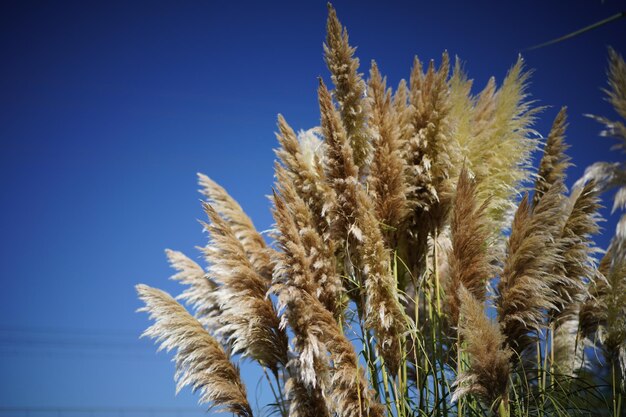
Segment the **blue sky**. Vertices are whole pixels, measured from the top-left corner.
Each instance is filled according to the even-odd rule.
[[[243,205],[261,231],[270,227],[272,221],[266,196],[271,191],[275,122],[281,112],[295,129],[306,129],[320,123],[316,98],[317,76],[328,77],[322,57],[326,11],[325,1],[279,2],[159,2],[40,2],[2,1],[0,17],[0,239],[0,408],[30,406],[96,407],[109,406],[193,407],[195,399],[186,392],[174,398],[173,365],[166,354],[156,355],[149,342],[136,340],[149,321],[134,311],[140,306],[132,286],[140,281],[178,294],[180,289],[171,280],[163,250],[170,247],[196,257],[195,246],[206,243],[197,220],[203,218],[194,174],[201,170],[224,186]],[[392,85],[408,75],[414,54],[425,60],[439,57],[444,49],[466,61],[465,68],[480,88],[492,74],[500,81],[521,51],[534,74],[529,92],[546,109],[536,127],[544,135],[561,105],[569,105],[571,154],[577,166],[569,172],[573,180],[593,161],[616,159],[608,140],[598,137],[599,125],[581,116],[585,112],[615,117],[599,89],[605,85],[606,48],[609,44],[626,54],[626,19],[565,42],[534,51],[523,50],[626,9],[626,2],[581,0],[568,2],[336,1],[335,6],[366,73],[373,58]],[[257,375],[244,368],[253,404]],[[604,225],[612,231],[614,219]]]

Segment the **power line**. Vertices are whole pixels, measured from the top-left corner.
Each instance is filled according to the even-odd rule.
[[[190,407],[185,408],[175,407],[161,407],[139,406],[104,406],[90,407],[68,406],[43,406],[39,407],[29,406],[8,407],[0,407],[0,415],[13,415],[17,414],[28,415],[37,415],[39,416],[48,414],[57,416],[68,415],[87,415],[91,416],[110,415],[116,415],[128,417],[130,415],[140,415],[144,416],[161,415],[165,414],[174,416],[179,415],[188,415],[193,414],[206,416],[205,412],[202,408]]]
[[[117,336],[122,337],[130,337],[128,336],[138,337],[141,331],[136,331],[124,329],[89,329],[83,328],[61,327],[29,326],[0,326],[0,333],[6,332],[7,333],[28,333],[51,334],[69,334],[92,335]]]
[[[153,352],[139,352],[133,353],[121,352],[100,352],[96,351],[66,350],[60,351],[39,349],[35,350],[18,350],[12,349],[10,350],[0,349],[0,357],[26,357],[31,358],[35,357],[73,359],[90,359],[92,358],[118,360],[146,361],[163,361],[166,355],[158,355]]]
[[[154,350],[151,343],[146,340],[139,339],[139,332],[135,332],[115,330],[101,330],[66,328],[25,327],[0,327],[0,356],[30,356],[34,355],[55,356],[71,355],[71,357],[76,357],[76,352],[81,353],[85,356],[93,356],[115,358],[137,357],[142,355],[153,354]]]

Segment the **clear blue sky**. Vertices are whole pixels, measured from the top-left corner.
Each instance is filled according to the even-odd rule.
[[[125,406],[190,407],[196,402],[187,392],[174,399],[173,366],[165,354],[156,355],[149,342],[135,340],[149,321],[133,311],[140,306],[132,286],[140,281],[176,293],[181,290],[172,282],[162,249],[169,247],[197,256],[194,246],[206,243],[197,219],[203,218],[194,173],[202,171],[226,187],[252,217],[260,231],[269,228],[272,221],[265,195],[271,191],[275,120],[280,111],[296,130],[319,124],[315,77],[327,75],[322,56],[326,10],[325,1],[259,2],[160,1],[142,2],[40,2],[13,0],[0,5],[0,269],[0,406]],[[610,141],[597,137],[599,126],[581,114],[594,113],[615,117],[599,89],[605,85],[606,45],[626,54],[626,19],[560,44],[529,52],[522,50],[626,9],[625,1],[580,1],[561,2],[413,1],[335,1],[335,5],[366,72],[373,57],[393,85],[408,74],[415,53],[423,59],[438,58],[444,49],[462,58],[475,85],[482,86],[491,74],[501,80],[521,50],[534,74],[530,91],[540,105],[549,105],[537,127],[544,135],[561,105],[569,105],[571,154],[578,167],[570,172],[575,179],[589,163],[618,157],[609,153]],[[245,369],[250,399],[254,403],[256,375]],[[612,231],[614,220],[605,225]]]

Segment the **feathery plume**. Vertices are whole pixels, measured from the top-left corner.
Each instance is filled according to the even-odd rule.
[[[316,230],[313,217],[309,209],[304,202],[298,195],[293,184],[289,182],[285,170],[280,166],[276,166],[276,173],[280,196],[274,195],[274,216],[279,233],[276,238],[283,252],[278,255],[279,260],[274,273],[289,274],[298,286],[319,299],[322,304],[338,318],[342,312],[342,305],[343,289],[341,279],[336,270],[334,251],[335,245],[333,241],[325,241]]]
[[[227,193],[225,189],[212,180],[204,174],[198,173],[198,181],[201,188],[200,192],[207,198],[207,202],[211,204],[220,215],[224,219],[228,222],[233,232],[245,250],[248,257],[256,270],[260,274],[269,282],[272,274],[272,266],[271,262],[272,250],[267,247],[263,238],[256,230],[251,220],[245,213],[239,204]]]
[[[282,318],[281,327],[285,328],[287,323],[291,326],[294,336],[294,345],[298,355],[299,364],[296,368],[301,372],[299,377],[305,385],[313,387],[324,387],[325,383],[323,379],[326,365],[325,348],[317,335],[310,332],[312,317],[307,317],[302,314],[306,311],[294,308],[289,304],[292,300],[280,296],[280,292],[286,284],[315,297],[320,293],[320,284],[313,279],[311,260],[303,244],[295,217],[291,212],[284,199],[286,197],[273,194],[274,206],[273,213],[279,233],[277,236],[278,244],[281,250],[277,255],[278,259],[274,274],[274,284],[270,290],[279,296],[279,308],[285,311]],[[287,191],[288,198],[295,197]]]
[[[474,114],[475,136],[467,144],[467,159],[468,167],[474,174],[478,182],[478,191],[479,201],[490,199],[488,213],[493,223],[491,228],[497,236],[510,221],[515,207],[515,198],[518,194],[518,187],[529,180],[531,163],[530,158],[532,153],[537,147],[538,141],[530,135],[534,134],[531,126],[539,109],[531,107],[532,102],[527,100],[526,88],[529,74],[523,70],[523,61],[521,57],[508,73],[499,89],[496,89],[495,82],[492,78],[478,97]]]
[[[320,78],[318,91],[321,120],[321,125],[326,145],[326,176],[336,195],[334,206],[330,208],[331,227],[330,235],[333,240],[342,241],[352,235],[360,240],[361,231],[356,228],[355,222],[357,207],[356,195],[359,184],[358,175],[358,168],[354,161],[353,152],[348,142],[347,135],[337,112],[333,104],[330,93],[322,80]]]
[[[336,12],[332,5],[328,2],[327,38],[324,47],[324,57],[335,87],[335,95],[338,102],[342,121],[345,128],[354,157],[354,161],[358,168],[362,171],[369,156],[371,145],[366,123],[367,117],[363,100],[365,93],[365,84],[360,73],[358,73],[359,61],[354,55],[355,49],[349,45],[347,30],[342,26],[337,17]]]
[[[168,294],[160,290],[143,285],[137,285],[136,289],[145,306],[138,311],[146,311],[155,322],[141,335],[154,339],[160,344],[159,350],[164,349],[168,351],[175,349],[177,392],[185,386],[190,386],[194,392],[199,392],[201,404],[211,404],[220,410],[230,412],[242,417],[252,417],[253,413],[247,400],[245,387],[240,378],[239,371],[231,362],[217,341],[211,337],[199,322]]]
[[[412,123],[412,116],[414,109],[409,102],[409,90],[407,86],[406,80],[402,79],[399,83],[395,93],[393,96],[393,106],[396,122],[395,122],[399,131],[399,140],[404,144],[414,135],[414,129]],[[405,148],[404,146],[401,148],[401,152],[404,156]]]
[[[461,285],[458,291],[458,297],[460,301],[460,311],[459,332],[463,342],[462,348],[469,356],[469,369],[459,375],[455,383],[456,387],[453,397],[453,402],[468,394],[477,395],[484,403],[492,408],[496,408],[498,400],[506,400],[508,396],[508,382],[510,369],[510,359],[513,353],[504,345],[505,339],[496,323],[492,323],[486,316],[483,309],[483,304],[473,296],[471,292]]]
[[[324,83],[320,79],[319,96],[322,128],[328,145],[327,150],[328,171],[327,175],[337,195],[337,206],[334,210],[333,225],[335,229],[334,236],[339,241],[346,241],[353,265],[356,267],[356,272],[365,285],[366,315],[366,325],[374,330],[384,359],[391,372],[396,373],[400,357],[400,346],[404,331],[404,319],[402,309],[398,299],[397,284],[390,270],[389,255],[386,251],[371,199],[358,181],[356,166],[353,161],[351,149],[348,145],[345,132]],[[356,302],[362,302],[359,297]]]
[[[618,249],[614,238],[600,263],[597,271],[604,279],[595,280],[591,288],[590,294],[580,309],[580,324],[582,334],[591,340],[593,344],[600,345],[607,359],[621,367],[623,381],[626,381],[626,329],[626,261],[612,252]]]
[[[578,305],[587,295],[588,280],[593,279],[595,275],[595,269],[592,256],[599,251],[594,247],[591,236],[599,232],[598,220],[599,221],[598,211],[600,207],[597,189],[592,181],[579,188],[575,188],[567,204],[570,208],[569,213],[557,242],[561,258],[561,263],[555,272],[558,277],[553,286],[557,296],[556,307],[550,314],[555,318],[574,317],[577,313],[568,314],[568,307]]]
[[[580,331],[581,335],[593,341],[595,334],[603,323],[606,323],[607,313],[607,308],[606,301],[611,289],[610,285],[606,277],[609,273],[612,261],[612,255],[613,247],[609,246],[609,249],[601,259],[596,271],[596,279],[592,280],[588,283],[586,296],[580,307],[579,314]]]
[[[495,78],[492,76],[477,97],[472,98],[475,103],[472,113],[472,136],[466,139],[476,140],[473,138],[482,138],[487,137],[493,132],[489,132],[493,127],[496,112],[498,105],[496,94],[498,90]],[[473,156],[474,149],[468,149],[468,156],[473,163]],[[463,144],[471,148],[480,145],[476,143],[472,144],[468,142]],[[516,111],[508,109],[508,113]],[[521,99],[518,96],[518,101]],[[503,109],[500,110],[504,113]]]
[[[215,328],[216,324],[215,320],[220,314],[220,306],[215,292],[217,288],[217,284],[207,276],[207,274],[202,267],[181,252],[166,249],[166,254],[171,267],[178,271],[171,279],[175,280],[186,286],[185,290],[176,298],[184,301],[195,310],[197,319],[205,326],[210,329]]]
[[[468,79],[467,75],[464,71],[460,60],[457,56],[452,74],[449,81],[449,118],[451,122],[454,137],[458,144],[460,154],[464,159],[467,152],[467,145],[468,141],[472,140],[475,128],[473,119],[475,110],[475,100],[470,93],[474,81]]]
[[[626,117],[626,64],[621,56],[611,48],[609,48],[608,89],[604,90],[609,101],[622,120],[615,121],[600,116],[588,115],[605,126],[605,130],[600,133],[601,136],[611,137],[619,141],[611,148],[626,153],[626,126],[623,121]],[[602,193],[614,188],[617,188],[613,204],[612,212],[626,209],[626,162],[596,162],[586,169],[584,175],[576,184],[583,183],[593,179]],[[616,231],[616,240],[614,244],[618,246],[618,250],[613,252],[615,256],[626,259],[626,214],[622,214],[617,224]]]
[[[621,118],[626,119],[626,64],[622,56],[616,52],[613,48],[609,48],[609,63],[608,78],[609,88],[604,90],[608,96],[608,100],[612,105]],[[621,132],[619,136],[624,142],[617,145],[619,149],[626,150],[626,129],[622,123],[621,126],[612,126]],[[607,128],[611,128],[611,126],[607,126]]]
[[[560,320],[558,326],[554,328],[552,337],[553,341],[552,345],[553,353],[553,366],[557,371],[553,377],[558,379],[562,375],[571,378],[575,377],[577,370],[584,365],[584,350],[585,344],[579,338],[579,325],[578,316],[580,309],[580,303],[574,303],[568,306],[567,317]]]
[[[428,69],[424,74],[421,61],[415,56],[409,82],[409,106],[401,113],[403,119],[408,118],[408,126],[403,128],[402,141],[406,167],[407,191],[407,204],[411,214],[406,223],[407,232],[399,244],[400,255],[411,268],[412,275],[419,276],[426,268],[429,238],[441,232],[451,201],[452,180],[455,175],[451,175],[452,160],[458,156],[458,144],[451,134],[451,127],[448,115],[449,109],[447,80],[449,72],[449,59],[447,53],[443,53],[440,68],[435,70],[434,61],[430,61]]]
[[[457,325],[460,307],[459,290],[461,286],[471,293],[476,300],[481,303],[485,301],[487,284],[493,273],[489,251],[489,232],[486,221],[486,209],[488,201],[478,206],[476,199],[476,184],[469,176],[467,169],[463,168],[459,177],[451,222],[451,249],[448,257],[450,278],[447,290],[447,305],[453,327]]]
[[[578,340],[579,319],[581,312],[581,305],[590,297],[589,288],[596,285],[596,272],[592,255],[598,251],[594,247],[590,236],[599,232],[598,217],[599,202],[593,181],[588,183],[582,188],[575,188],[567,204],[570,211],[561,233],[557,238],[556,242],[561,259],[555,270],[556,279],[551,286],[556,296],[554,306],[549,312],[549,318],[553,326],[554,364],[560,374],[573,376],[577,366],[583,365],[583,345]]]
[[[626,258],[617,256],[613,258],[606,276],[610,289],[606,293],[604,301],[606,306],[606,321],[601,328],[600,339],[603,346],[606,356],[614,367],[619,378],[619,383],[623,393],[626,389]]]
[[[285,390],[287,398],[289,402],[289,417],[330,417],[323,394],[320,388],[307,386],[300,378],[296,369],[290,373],[296,376],[291,376],[285,384]]]
[[[210,220],[211,224],[203,224],[210,234],[211,241],[203,250],[209,265],[209,274],[219,286],[216,292],[222,311],[220,318],[221,327],[216,331],[232,344],[233,354],[239,353],[248,356],[274,371],[281,365],[287,365],[287,340],[284,331],[280,329],[280,323],[271,300],[265,296],[269,288],[267,280],[259,274],[248,259],[243,246],[228,222],[221,218],[217,211],[207,203],[203,203],[203,207]]]
[[[310,209],[315,220],[317,231],[325,235],[328,231],[330,221],[328,217],[328,211],[333,205],[336,198],[332,189],[328,183],[323,168],[323,159],[325,144],[320,142],[318,151],[310,156],[295,133],[283,117],[278,115],[278,132],[276,136],[281,146],[275,152],[298,194]]]
[[[278,231],[277,242],[281,250],[278,254],[274,275],[275,284],[270,290],[279,296],[279,305],[284,311],[281,324],[284,328],[288,323],[292,329],[295,350],[298,356],[289,362],[290,377],[285,388],[290,404],[290,416],[328,416],[329,412],[324,399],[324,390],[327,386],[328,363],[326,348],[310,325],[314,318],[306,315],[306,309],[299,309],[280,296],[280,290],[285,285],[291,285],[317,298],[325,301],[325,307],[330,311],[335,312],[337,294],[330,297],[321,291],[327,277],[319,273],[325,266],[325,259],[321,259],[325,254],[323,245],[319,247],[320,237],[311,225],[312,220],[310,212],[291,184],[286,178],[286,171],[281,166],[277,166],[277,176],[281,195],[274,194],[273,198],[274,206],[273,213]],[[333,274],[332,278],[339,279]]]
[[[557,249],[553,243],[554,237],[561,226],[563,216],[562,211],[562,193],[564,186],[558,181],[544,195],[532,212],[527,194],[522,200],[514,217],[510,236],[508,242],[508,254],[505,260],[498,287],[497,309],[499,322],[508,345],[519,355],[535,340],[528,334],[532,331],[539,332],[544,325],[544,311],[555,308],[555,295],[552,286],[555,280],[554,269],[560,260]]]
[[[311,260],[307,255],[296,223],[298,216],[286,203],[297,201],[297,197],[285,183],[282,191],[287,195],[274,195],[274,214],[280,233],[277,240],[281,249],[275,275],[272,290],[278,297],[279,304],[284,313],[283,318],[289,325],[294,335],[294,345],[299,354],[298,366],[300,373],[297,377],[308,390],[316,397],[316,389],[322,389],[328,409],[340,416],[383,416],[380,406],[374,402],[364,374],[358,365],[358,360],[351,343],[345,338],[331,312],[320,303],[315,290],[316,286],[311,267]]]
[[[374,149],[368,182],[368,188],[375,202],[377,217],[383,226],[393,230],[397,229],[408,214],[408,209],[406,201],[406,192],[405,163],[401,153],[400,132],[397,125],[391,98],[391,91],[386,88],[386,80],[381,75],[375,62],[373,60],[368,84],[370,92],[368,103],[370,110],[370,117],[369,124],[372,129]]]
[[[341,417],[360,417],[365,416],[380,417],[384,415],[381,405],[374,400],[372,392],[367,383],[367,379],[359,362],[353,346],[341,331],[332,314],[314,297],[291,283],[289,276],[280,276],[273,288],[279,296],[279,302],[284,308],[288,317],[288,321],[294,332],[307,332],[309,338],[318,340],[320,348],[324,349],[321,358],[328,354],[330,370],[329,375],[329,383],[324,397],[328,408],[331,412]]]
[[[315,416],[324,416],[329,414],[324,399],[324,391],[327,386],[328,362],[326,348],[312,324],[316,318],[307,316],[308,309],[298,308],[298,304],[285,297],[281,297],[281,290],[291,286],[317,298],[333,304],[324,306],[328,309],[335,307],[337,301],[325,298],[321,290],[320,280],[315,277],[319,267],[316,257],[324,256],[316,250],[324,249],[310,243],[320,237],[311,226],[311,217],[307,207],[292,188],[291,183],[285,180],[285,171],[281,166],[277,166],[277,174],[283,195],[273,194],[274,207],[273,212],[278,231],[277,241],[281,251],[277,255],[276,267],[274,273],[274,284],[270,291],[279,296],[279,307],[284,310],[281,325],[284,329],[289,324],[293,334],[294,347],[298,356],[289,362],[290,377],[286,386],[287,395],[290,402],[290,415]]]
[[[626,389],[626,261],[623,256],[616,255],[612,252],[619,249],[615,236],[606,253],[600,262],[598,273],[605,279],[599,279],[591,284],[590,294],[582,305],[579,316],[581,333],[589,340],[590,344],[601,348],[610,365],[615,369],[618,380],[622,390]]]
[[[362,244],[358,246],[358,254],[363,266],[362,270],[364,277],[366,301],[366,326],[373,329],[377,344],[386,365],[393,376],[397,374],[402,355],[403,342],[406,331],[406,324],[403,307],[400,303],[396,280],[391,271],[389,255],[375,217],[374,210],[368,197],[364,190],[359,189],[358,198],[359,204],[362,208],[358,222],[360,228],[363,232]]]
[[[565,131],[567,127],[567,107],[562,107],[555,119],[545,145],[537,174],[537,178],[535,182],[535,192],[533,198],[533,206],[536,206],[543,194],[549,189],[551,185],[558,181],[565,181],[565,170],[571,165],[570,159],[565,153],[569,147],[565,142]]]
[[[414,134],[405,145],[411,192],[408,197],[410,202],[417,210],[417,217],[413,222],[423,228],[422,223],[426,223],[426,233],[431,230],[440,229],[449,209],[452,187],[451,178],[456,178],[454,171],[459,155],[458,143],[452,133],[448,115],[450,108],[447,78],[449,74],[449,55],[444,52],[439,69],[435,70],[434,61],[430,61],[426,74],[422,70],[422,64],[416,56],[410,79],[410,102],[414,110],[412,122]]]

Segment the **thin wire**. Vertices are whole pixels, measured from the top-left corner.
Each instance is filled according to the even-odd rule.
[[[530,47],[525,50],[530,51],[557,43],[571,38],[609,23],[618,19],[626,17],[626,11],[623,11],[598,22],[595,23],[568,34],[541,44]]]
[[[57,356],[70,355],[75,358],[76,353],[86,356],[93,356],[115,358],[146,358],[148,354],[153,354],[152,345],[147,341],[139,340],[139,333],[114,330],[104,331],[81,329],[30,327],[1,327],[0,332],[0,357],[13,356]]]
[[[89,415],[98,414],[112,414],[127,415],[127,413],[142,414],[147,414],[151,415],[156,414],[188,414],[205,415],[204,411],[200,408],[191,407],[183,408],[166,407],[122,406],[117,407],[113,406],[86,407],[72,406],[62,406],[58,407],[46,406],[39,407],[28,406],[24,407],[0,407],[0,414],[6,414],[13,415],[17,413],[26,414],[49,414],[54,413],[59,416],[61,413],[68,414],[85,414]]]

